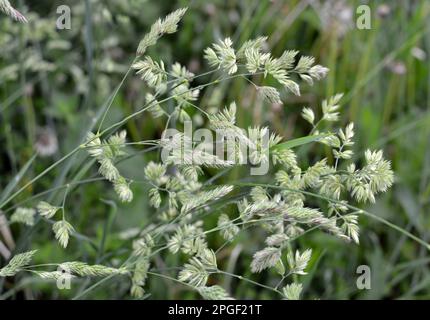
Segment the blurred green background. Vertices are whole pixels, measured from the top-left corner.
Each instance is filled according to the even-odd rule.
[[[308,105],[317,111],[322,99],[339,92],[345,93],[342,103],[342,125],[355,121],[356,135],[355,153],[358,158],[366,148],[381,148],[392,163],[396,178],[394,187],[366,209],[409,231],[428,242],[430,222],[429,208],[430,192],[430,0],[357,1],[253,0],[164,1],[140,0],[20,1],[12,3],[27,16],[29,23],[23,26],[0,14],[0,189],[4,188],[32,156],[37,148],[53,147],[53,154],[36,160],[20,185],[24,184],[77,145],[95,113],[117,86],[133,59],[138,42],[156,19],[179,7],[189,7],[177,33],[164,37],[148,52],[155,58],[164,60],[168,64],[178,61],[197,74],[207,70],[202,51],[217,40],[229,36],[238,45],[251,38],[268,35],[268,46],[276,57],[287,49],[298,49],[302,54],[315,56],[318,63],[330,68],[329,76],[312,87],[302,84],[302,97],[282,96],[285,106],[269,105],[256,98],[254,88],[241,78],[206,90],[197,104],[204,109],[221,106],[235,100],[238,106],[238,121],[240,126],[267,124],[276,132],[288,139],[306,135],[311,128],[300,117],[301,108]],[[430,257],[428,251],[380,222],[361,217],[361,245],[345,244],[318,231],[301,238],[303,246],[315,249],[309,275],[304,278],[304,298],[337,299],[430,298]],[[126,258],[131,246],[124,239],[124,231],[143,226],[156,219],[147,202],[147,187],[138,181],[143,179],[142,164],[157,157],[134,147],[121,168],[124,175],[137,181],[133,186],[135,200],[129,205],[117,205],[108,200],[116,197],[104,181],[75,186],[68,202],[68,216],[79,233],[89,237],[72,241],[67,250],[62,250],[54,240],[48,224],[38,224],[33,228],[11,224],[17,249],[39,248],[37,263],[77,260],[114,264]],[[32,206],[41,198],[57,203],[62,196],[61,187],[65,183],[98,176],[95,166],[89,167],[85,155],[80,155],[71,162],[67,162],[27,189],[3,210],[7,216],[17,205]],[[0,298],[72,298],[95,282],[83,279],[71,292],[57,291],[55,285],[27,275],[19,275],[15,279],[0,282]],[[264,283],[276,283],[275,273],[267,272],[257,276],[249,272],[250,257],[259,247],[264,235],[255,231],[243,235],[219,254],[220,263],[227,269]],[[108,119],[112,123],[131,113],[144,103],[145,91],[139,77],[129,77],[115,100]],[[146,115],[130,120],[125,126],[131,141],[156,138],[164,128],[163,121]],[[150,278],[146,288],[153,298],[196,298],[196,294],[177,283]],[[272,294],[247,283],[215,277],[212,282],[221,283],[238,298],[273,298]],[[128,281],[112,279],[91,290],[84,298],[128,298]],[[372,271],[372,290],[356,289],[356,267],[361,264],[369,265]],[[70,5],[72,18],[72,30],[56,30],[57,6]],[[362,4],[369,4],[372,15],[371,30],[358,30],[356,8]],[[304,166],[326,155],[323,148],[317,148],[311,152],[303,151],[300,161]],[[176,256],[166,256],[163,264],[180,266],[184,260]],[[205,225],[214,226],[218,215],[205,219]],[[30,198],[50,188],[59,188],[39,198]],[[214,235],[209,238],[215,248],[223,241]],[[242,172],[236,171],[222,181],[240,177]],[[194,85],[208,81],[209,77],[202,77]]]

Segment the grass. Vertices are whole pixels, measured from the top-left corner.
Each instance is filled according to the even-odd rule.
[[[365,213],[361,220],[361,246],[341,245],[329,236],[311,232],[298,240],[299,246],[320,248],[311,261],[309,275],[304,284],[306,298],[364,299],[395,298],[428,299],[429,264],[428,259],[429,224],[430,166],[429,142],[430,80],[428,58],[430,54],[429,4],[425,1],[390,1],[391,13],[387,18],[377,17],[376,10],[382,1],[372,3],[373,21],[372,30],[359,30],[352,26],[343,36],[322,25],[318,16],[307,1],[236,1],[226,5],[221,0],[208,3],[180,1],[171,4],[148,1],[144,12],[127,5],[85,2],[73,4],[75,28],[54,35],[43,29],[55,22],[55,12],[48,2],[28,3],[30,26],[36,20],[35,32],[2,18],[0,22],[7,32],[0,34],[0,42],[9,48],[0,54],[0,104],[2,128],[0,138],[5,143],[2,152],[0,208],[8,215],[17,206],[44,198],[53,203],[60,201],[68,185],[75,204],[68,214],[76,222],[76,243],[64,253],[54,242],[46,242],[47,227],[38,223],[34,229],[11,225],[16,242],[16,253],[34,243],[41,249],[37,262],[70,260],[82,255],[96,263],[110,262],[115,256],[123,262],[127,254],[121,246],[120,234],[122,230],[147,226],[154,218],[147,204],[147,187],[136,182],[137,200],[130,205],[117,205],[110,200],[112,196],[93,170],[94,166],[78,151],[85,138],[83,133],[97,128],[102,135],[124,124],[133,141],[156,138],[165,124],[141,114],[145,104],[139,83],[128,72],[136,41],[147,30],[154,19],[181,5],[187,5],[192,13],[185,17],[180,33],[160,41],[161,49],[150,51],[166,61],[176,61],[202,69],[200,53],[216,39],[227,34],[239,42],[263,34],[270,34],[269,44],[273,53],[279,55],[285,49],[296,49],[316,57],[317,61],[331,69],[328,80],[309,89],[299,98],[283,96],[285,107],[268,106],[256,99],[252,86],[238,77],[205,91],[198,105],[209,108],[234,100],[241,106],[238,115],[240,126],[269,123],[287,139],[304,135],[310,128],[300,117],[301,106],[309,106],[316,110],[320,99],[344,90],[342,123],[356,122],[356,154],[370,146],[384,149],[393,166],[396,176],[394,188],[373,205],[361,209]],[[269,298],[275,297],[247,280],[268,286],[278,282],[274,272],[256,277],[248,271],[249,257],[258,247],[258,238],[264,234],[256,230],[252,237],[245,233],[234,243],[225,247],[219,238],[209,234],[211,243],[220,250],[228,279],[219,278],[240,297]],[[83,280],[74,293],[59,293],[69,298],[127,298],[127,287],[119,280],[107,277],[96,282]],[[18,276],[12,286],[0,279],[2,298],[53,298],[58,294],[51,285],[37,282],[33,276]],[[33,146],[37,127],[43,124],[54,125],[60,140],[60,151],[51,159],[34,158]],[[166,279],[151,278],[147,286],[152,298],[188,298],[196,296],[171,279],[175,273],[151,272]],[[122,167],[126,175],[138,180],[145,180],[138,159],[151,160],[153,156],[135,149]],[[373,272],[372,291],[358,291],[355,287],[355,267],[360,264],[368,264]],[[24,65],[31,48],[58,68],[53,72],[35,71]],[[300,152],[310,162],[329,151],[302,145]],[[219,183],[235,181],[244,174],[239,168],[217,175]],[[61,40],[67,42],[73,50],[43,50]],[[416,46],[428,53],[424,60],[417,59],[410,52]],[[216,81],[215,74],[197,78],[197,86]],[[204,222],[209,226],[216,225],[217,215],[208,215]],[[165,264],[180,265],[181,259],[169,257]],[[398,73],[392,66],[394,61],[407,71]],[[13,63],[20,67],[14,72],[6,71]],[[22,293],[20,288],[27,288],[39,294]],[[346,1],[354,9],[360,1]],[[112,18],[102,16],[103,9],[109,11]],[[256,74],[251,80],[258,82],[262,78]],[[266,79],[264,85],[273,85],[273,80]],[[164,288],[171,288],[166,296]]]

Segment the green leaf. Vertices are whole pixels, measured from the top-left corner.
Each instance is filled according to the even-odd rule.
[[[285,267],[281,259],[279,259],[275,266],[276,271],[282,276],[286,275],[285,274]]]
[[[326,136],[325,134],[319,134],[321,135],[317,135],[307,136],[303,137],[287,141],[288,142],[281,143],[272,147],[272,150],[276,150],[289,149],[306,144],[313,142],[318,141]]]
[[[34,154],[21,169],[9,183],[1,194],[0,199],[0,203],[3,203],[6,198],[10,195],[17,185],[21,180],[35,159],[37,155],[38,154]]]

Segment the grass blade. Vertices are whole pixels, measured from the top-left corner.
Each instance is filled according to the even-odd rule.
[[[21,169],[18,173],[8,184],[1,194],[0,201],[1,204],[11,193],[15,188],[17,185],[21,180],[35,159],[37,155],[38,154],[34,154]]]
[[[327,135],[320,134],[322,135],[317,135],[307,136],[295,139],[290,140],[286,142],[279,144],[273,147],[272,149],[277,150],[290,149],[299,146],[318,141]]]

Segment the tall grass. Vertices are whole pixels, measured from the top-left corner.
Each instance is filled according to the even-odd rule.
[[[355,154],[359,156],[366,147],[384,149],[386,157],[392,161],[396,179],[393,189],[374,204],[353,208],[362,213],[360,246],[341,245],[330,236],[311,231],[294,242],[301,248],[316,247],[308,267],[308,275],[302,283],[305,298],[428,298],[428,219],[426,215],[430,191],[429,114],[430,77],[428,59],[430,52],[429,2],[423,1],[372,2],[372,30],[357,30],[354,25],[354,10],[361,1],[344,1],[345,7],[352,10],[352,26],[341,35],[330,24],[341,14],[332,13],[328,22],[309,1],[235,1],[227,5],[219,0],[208,3],[191,2],[180,32],[172,37],[160,40],[160,49],[149,49],[152,56],[171,63],[177,59],[197,74],[205,66],[200,53],[213,42],[230,34],[235,44],[265,34],[270,35],[268,45],[274,56],[278,56],[286,49],[299,49],[303,54],[316,56],[317,62],[331,69],[327,81],[304,89],[300,98],[281,93],[285,106],[264,103],[256,94],[253,85],[238,76],[205,89],[198,105],[206,111],[234,100],[240,107],[237,113],[238,125],[245,127],[270,123],[277,132],[288,140],[306,134],[311,127],[300,117],[301,108],[307,106],[317,111],[322,99],[343,90],[341,126],[354,120],[356,139]],[[89,160],[81,148],[89,131],[106,135],[123,125],[132,141],[156,139],[165,126],[164,121],[141,115],[145,102],[139,79],[130,76],[136,42],[157,16],[161,16],[178,5],[149,2],[143,14],[138,5],[87,1],[72,6],[74,29],[54,34],[46,30],[55,22],[55,12],[50,5],[42,2],[18,8],[27,18],[30,24],[20,25],[8,19],[1,19],[3,33],[0,37],[2,49],[0,64],[0,101],[3,147],[1,170],[1,209],[7,218],[19,207],[32,206],[42,200],[60,204],[66,191],[71,202],[68,215],[77,231],[71,234],[76,239],[65,252],[56,243],[46,241],[52,222],[38,217],[33,228],[10,224],[16,243],[12,255],[38,247],[35,264],[50,261],[62,262],[85,256],[85,261],[106,265],[116,260],[127,261],[130,249],[123,246],[124,229],[131,233],[157,223],[149,206],[144,174],[140,163],[157,159],[153,152],[128,146],[129,156],[118,163],[121,172],[133,179],[134,202],[128,205],[116,204],[114,195],[94,170],[96,160]],[[212,280],[238,297],[259,298],[274,297],[272,288],[279,282],[274,271],[258,277],[249,271],[252,253],[256,252],[263,234],[243,232],[236,241],[225,244],[214,228],[207,237],[226,270]],[[184,258],[170,256],[157,269],[150,271],[146,290],[155,298],[188,298],[197,296],[175,280],[176,269],[164,271],[165,265],[180,266]],[[73,292],[59,292],[62,296],[79,298],[128,297],[128,287],[113,275],[96,281],[82,280]],[[20,297],[23,291],[27,298],[41,297],[50,298],[59,294],[52,284],[18,274],[13,285],[0,278],[2,298]],[[38,126],[54,127],[60,142],[59,151],[50,158],[35,157],[34,147]],[[209,167],[205,172],[213,183],[271,187],[273,182],[241,180],[246,171],[240,168],[217,171]],[[355,286],[355,269],[358,264],[369,264],[373,274],[372,291],[358,291]],[[297,151],[303,165],[308,166],[324,156],[333,159],[328,147],[324,150],[304,145]],[[209,73],[195,79],[197,87],[217,80],[217,75]],[[256,74],[248,79],[272,87],[276,82]],[[206,226],[215,226],[219,216],[207,214],[204,219]],[[384,4],[392,8],[388,16],[378,15],[378,7]],[[168,112],[175,110],[170,99],[165,101]],[[416,56],[417,48],[423,50],[426,56]],[[192,110],[189,115],[196,116],[198,110]]]

